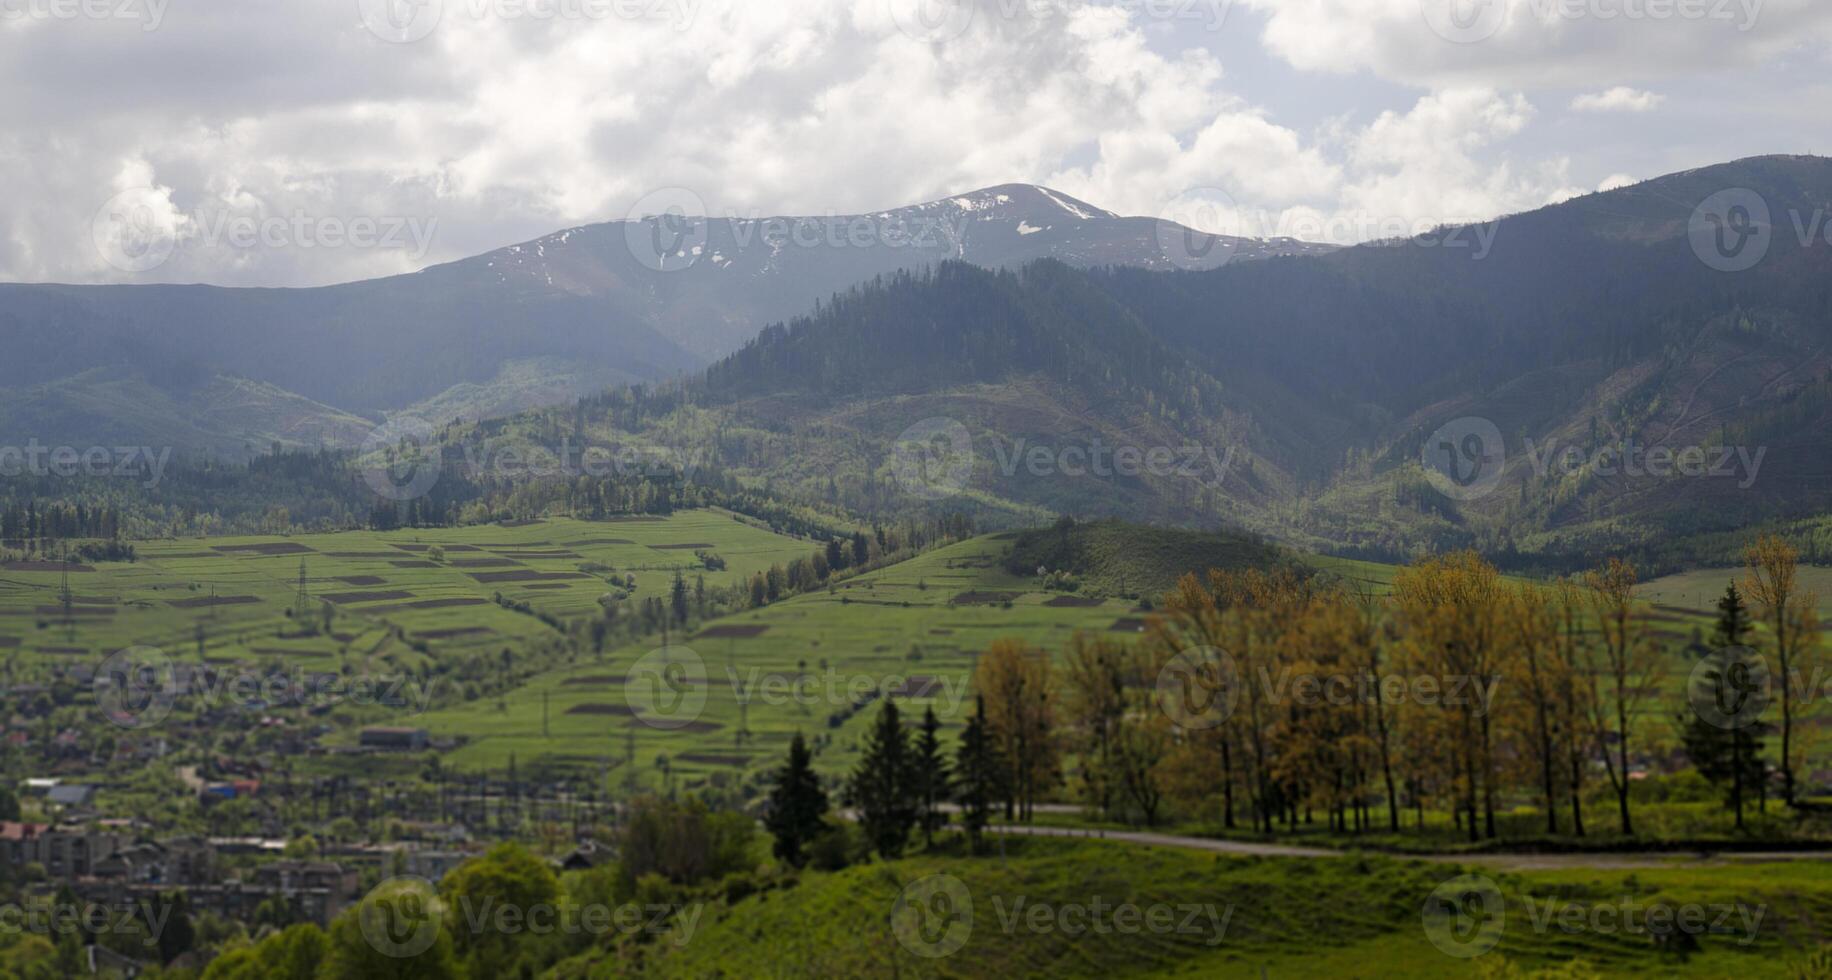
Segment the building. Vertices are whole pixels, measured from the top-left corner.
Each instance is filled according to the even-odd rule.
[[[398,727],[370,727],[362,730],[360,734],[360,743],[363,748],[387,751],[424,751],[428,745],[428,734],[426,729]]]
[[[85,806],[91,802],[95,793],[95,786],[83,784],[61,784],[50,788],[45,795],[48,802],[55,805],[64,807]]]
[[[125,836],[99,832],[83,827],[5,822],[0,824],[0,864],[16,868],[35,863],[41,865],[49,877],[56,879],[86,877],[93,874],[96,862],[127,846],[129,840]]]
[[[475,855],[463,851],[441,850],[413,850],[405,853],[403,858],[404,870],[408,874],[434,882],[440,881],[446,873],[462,864]]]

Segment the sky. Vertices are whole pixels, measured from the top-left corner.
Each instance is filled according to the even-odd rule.
[[[407,272],[586,223],[640,216],[656,199],[694,201],[711,215],[852,214],[931,200],[1007,181],[1041,183],[1116,212],[1174,217],[1218,231],[1349,243],[1493,217],[1671,172],[1766,153],[1832,153],[1832,3],[1827,0],[458,0],[0,0],[0,176],[0,281],[165,282],[302,287]]]

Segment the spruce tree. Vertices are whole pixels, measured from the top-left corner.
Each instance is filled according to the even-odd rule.
[[[914,772],[919,805],[919,824],[923,832],[925,847],[932,847],[934,832],[947,825],[947,816],[940,806],[949,799],[950,779],[949,764],[942,751],[938,735],[939,723],[932,706],[926,709],[922,725],[915,744]]]
[[[773,852],[777,858],[797,867],[804,863],[803,849],[824,831],[823,819],[828,809],[828,797],[811,765],[812,756],[800,732],[792,738],[787,762],[776,774],[770,797],[770,809],[764,825],[775,838]]]
[[[1718,618],[1714,635],[1714,645],[1721,649],[1744,646],[1749,632],[1753,627],[1752,619],[1734,582],[1730,582],[1717,604]]]
[[[1762,758],[1763,738],[1772,727],[1754,718],[1732,717],[1729,729],[1718,720],[1705,718],[1695,711],[1682,727],[1682,742],[1695,769],[1711,783],[1729,783],[1728,802],[1735,815],[1735,827],[1744,829],[1744,803],[1749,790],[1764,790],[1768,767]],[[1705,688],[1692,696],[1718,699],[1722,711],[1729,708],[1722,702],[1745,687],[1748,680],[1734,675],[1747,669],[1744,660],[1752,655],[1744,644],[1752,622],[1737,587],[1731,583],[1718,603],[1719,616],[1713,640],[1716,649],[1708,656],[1712,666],[1699,678]]]
[[[977,697],[975,715],[968,722],[963,732],[957,752],[955,771],[955,800],[961,807],[963,824],[968,834],[972,850],[979,853],[983,829],[988,826],[996,801],[1002,796],[1006,769],[986,717],[983,697]]]
[[[679,625],[684,627],[688,621],[689,615],[688,592],[682,573],[677,569],[671,587],[671,601],[672,609],[675,620]]]
[[[887,859],[899,858],[917,820],[918,811],[912,752],[897,709],[893,701],[886,697],[882,710],[867,737],[863,755],[850,779],[847,802],[856,809],[861,828],[874,850]]]

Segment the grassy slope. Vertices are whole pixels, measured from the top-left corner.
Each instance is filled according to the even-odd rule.
[[[832,744],[818,750],[821,768],[838,772],[851,765],[855,740],[872,712],[863,710],[835,729],[828,716],[845,705],[855,684],[862,690],[912,677],[933,677],[942,685],[928,698],[912,699],[916,710],[932,704],[946,726],[953,728],[971,708],[965,694],[976,655],[994,639],[1015,635],[1060,651],[1076,629],[1101,631],[1134,614],[1128,601],[1110,600],[1088,607],[1048,606],[1054,595],[1035,591],[1035,580],[1011,575],[1001,568],[1002,542],[984,537],[943,548],[898,565],[850,578],[836,587],[723,619],[714,625],[764,627],[762,634],[744,637],[698,635],[684,640],[705,665],[707,700],[702,720],[720,727],[711,731],[665,731],[631,723],[627,717],[566,714],[582,703],[625,704],[623,681],[634,661],[648,650],[635,647],[610,652],[603,664],[584,663],[547,675],[513,693],[500,711],[493,702],[432,714],[424,721],[433,731],[471,734],[476,740],[452,756],[458,765],[503,765],[511,751],[524,761],[550,753],[623,757],[626,737],[634,733],[640,770],[652,774],[656,757],[666,752],[687,786],[714,773],[758,772],[776,764],[793,732],[832,736]],[[786,685],[766,693],[761,677],[797,678],[805,671],[815,684],[808,695],[790,696]],[[755,736],[740,744],[736,736],[741,720],[738,684],[754,685],[747,724]],[[1009,594],[1013,603],[952,601],[976,591],[986,600]],[[552,737],[540,734],[544,698]]]
[[[51,683],[55,670],[78,664],[94,665],[117,650],[136,645],[156,647],[177,662],[198,662],[196,634],[201,626],[207,639],[202,655],[234,677],[243,670],[292,676],[346,672],[353,678],[391,678],[462,658],[494,659],[500,650],[523,651],[561,637],[541,619],[503,608],[491,600],[495,592],[544,613],[575,619],[595,614],[609,574],[637,576],[636,598],[665,596],[677,566],[693,581],[699,563],[692,550],[658,546],[708,544],[729,563],[724,572],[706,572],[709,584],[723,584],[815,551],[816,543],[779,535],[720,511],[693,511],[662,518],[591,522],[557,519],[516,527],[494,526],[252,538],[212,538],[138,543],[139,562],[102,564],[69,577],[80,608],[103,611],[65,626],[58,599],[59,573],[0,567],[0,665],[6,684]],[[409,592],[410,598],[341,601],[330,635],[304,636],[285,614],[294,602],[301,556],[306,560],[308,592],[314,597],[355,593]],[[329,744],[354,743],[358,724],[429,725],[416,693],[409,707],[344,707],[327,719],[339,728],[326,738]],[[495,702],[478,700],[440,714],[452,720],[433,729],[440,734],[474,737],[491,732]],[[540,746],[555,755],[577,755],[595,765],[601,752],[590,752],[562,723]],[[579,577],[538,583],[479,583],[473,574],[523,570]],[[310,554],[265,555],[217,550],[248,544],[293,544],[312,549]],[[466,750],[455,753],[463,764],[506,762],[507,755]],[[365,773],[418,761],[404,757],[362,761]],[[471,604],[431,609],[405,608],[410,602],[461,599]],[[182,606],[214,595],[256,601],[216,606]],[[424,568],[427,547],[447,547],[446,563]],[[522,719],[539,739],[541,706],[536,702]],[[207,701],[182,699],[171,725]],[[454,561],[507,560],[501,567],[459,567]],[[435,694],[448,697],[457,679],[440,678]],[[519,549],[565,553],[567,557],[528,557]],[[300,761],[307,767],[337,765],[336,757]],[[79,682],[74,693],[86,704],[91,687]],[[616,569],[580,574],[595,563]],[[234,708],[237,700],[225,696],[215,703]]]
[[[1232,569],[1252,565],[1266,566],[1283,560],[1282,552],[1271,546],[1233,534],[1138,526],[1117,521],[1098,521],[1018,532],[1010,537],[1013,567],[1065,570],[1076,574],[1086,592],[1109,595],[1134,595],[1155,598],[1169,591],[1182,574],[1216,568]]]
[[[80,618],[73,637],[55,608],[61,577],[57,572],[0,568],[0,637],[17,637],[26,656],[50,646],[103,655],[132,644],[156,645],[175,657],[194,652],[197,625],[209,633],[209,656],[237,658],[256,655],[253,648],[282,649],[305,659],[335,656],[339,645],[335,639],[279,640],[279,632],[294,632],[284,614],[294,601],[302,557],[315,607],[320,596],[389,591],[409,592],[412,598],[341,603],[334,631],[350,633],[399,625],[411,635],[428,630],[484,626],[493,638],[465,643],[503,643],[547,627],[487,602],[496,591],[562,617],[593,613],[606,585],[599,573],[542,584],[564,588],[529,589],[523,582],[477,582],[475,574],[510,571],[578,574],[581,565],[597,563],[637,577],[637,596],[664,596],[677,567],[692,579],[699,565],[692,550],[657,546],[705,543],[730,563],[724,572],[706,573],[710,584],[731,583],[760,569],[813,552],[817,544],[772,533],[717,511],[697,511],[656,519],[592,522],[558,519],[512,528],[497,526],[269,537],[190,539],[138,543],[137,563],[109,563],[69,576],[77,601],[96,599],[113,611],[109,616]],[[564,557],[515,558],[500,566],[467,568],[454,564],[518,551],[565,553]],[[442,598],[482,598],[484,605],[428,610],[401,609],[403,603]],[[253,596],[259,602],[186,609],[172,604],[214,595]],[[310,553],[271,555],[222,549],[261,544],[303,545]],[[408,567],[399,563],[423,562],[432,545],[454,548],[436,567]],[[344,578],[381,579],[378,583],[351,584]],[[59,653],[53,663],[76,655]]]
[[[0,429],[33,433],[49,444],[90,445],[97,430],[111,433],[108,445],[203,446],[237,457],[251,446],[263,452],[272,441],[295,447],[355,444],[373,427],[370,421],[266,383],[220,375],[192,389],[169,390],[149,384],[132,372],[98,368],[78,375],[30,387],[0,388]]]
[[[1733,581],[1741,583],[1746,570],[1740,568],[1715,568],[1693,570],[1652,580],[1641,586],[1642,597],[1653,602],[1697,611],[1704,614],[1714,614],[1716,601],[1722,596],[1725,585]],[[1821,616],[1832,614],[1832,567],[1802,566],[1799,577],[1801,587],[1814,590],[1819,595]]]
[[[1459,873],[1452,865],[1379,859],[1251,859],[1102,842],[1008,841],[1009,855],[968,860],[953,854],[924,855],[832,873],[805,872],[799,886],[708,909],[692,941],[657,943],[639,975],[662,977],[1367,977],[1467,977],[1503,958],[1530,967],[1582,957],[1609,976],[1784,977],[1793,958],[1827,937],[1825,918],[1832,910],[1832,871],[1819,862],[1623,871],[1589,869],[1492,875],[1507,901],[1506,928],[1498,946],[1479,961],[1457,960],[1436,950],[1425,934],[1420,911],[1434,888]],[[1547,901],[1613,909],[1624,903],[1745,907],[1763,912],[1752,943],[1739,944],[1742,934],[1702,937],[1700,952],[1683,961],[1654,951],[1643,933],[1565,929],[1547,915]],[[949,874],[964,883],[972,899],[972,933],[963,949],[943,958],[920,957],[899,944],[888,926],[902,886],[932,874]],[[1180,910],[1168,932],[1102,933],[1033,927],[1016,911],[1020,898],[1029,906],[1091,905],[1097,898],[1106,905],[1213,905],[1225,926],[1219,943],[1206,913],[1185,933]],[[565,965],[560,976],[612,976],[612,963],[585,957]]]

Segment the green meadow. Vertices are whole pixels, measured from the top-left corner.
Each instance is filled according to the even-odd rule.
[[[1641,587],[1642,597],[1652,602],[1680,609],[1693,610],[1703,615],[1711,613],[1728,583],[1737,582],[1740,586],[1746,571],[1742,568],[1713,568],[1687,571],[1651,580]],[[1814,590],[1818,596],[1821,617],[1832,614],[1832,567],[1802,565],[1799,569],[1799,582],[1802,588]]]
[[[0,657],[9,685],[43,684],[57,691],[60,678],[75,677],[78,702],[88,697],[90,687],[68,668],[97,665],[117,650],[152,647],[177,664],[205,663],[231,676],[417,678],[426,694],[404,706],[371,704],[339,709],[327,719],[335,729],[325,742],[354,744],[360,724],[418,725],[413,706],[461,698],[458,688],[505,654],[512,660],[532,650],[563,649],[570,638],[558,628],[597,616],[599,598],[635,579],[633,599],[666,598],[677,570],[691,583],[703,575],[708,586],[734,586],[756,571],[809,554],[818,544],[777,533],[731,513],[711,510],[600,521],[557,519],[507,526],[137,542],[137,562],[60,567],[57,562],[0,565]],[[718,555],[726,567],[709,571],[696,552]],[[179,719],[201,706],[197,700],[178,700]],[[303,564],[306,617],[296,617]],[[469,679],[453,670],[468,663]]]
[[[1050,977],[1431,978],[1510,977],[1578,960],[1603,977],[1794,978],[1821,941],[1832,906],[1832,870],[1823,862],[1664,864],[1520,870],[1355,855],[1318,859],[1240,857],[1085,840],[1007,839],[1003,854],[968,859],[952,836],[933,852],[834,872],[804,871],[795,887],[709,905],[690,943],[659,937],[637,959],[591,954],[562,965],[560,977],[639,975],[661,977],[750,976]],[[1468,924],[1425,922],[1427,901],[1453,878],[1492,888],[1502,906]],[[1662,949],[1645,927],[1650,909],[1657,916],[1695,915],[1708,927],[1693,947]],[[948,901],[898,906],[906,887],[924,880],[949,882]]]
[[[1145,616],[1133,601],[1037,592],[1037,579],[1010,574],[999,564],[1008,544],[995,534],[946,546],[893,566],[838,580],[833,587],[720,619],[676,643],[670,655],[692,667],[686,677],[704,696],[703,710],[685,728],[656,727],[636,720],[647,693],[626,689],[631,669],[652,645],[632,646],[541,676],[500,701],[434,712],[418,721],[435,734],[470,736],[448,759],[459,767],[501,767],[513,753],[519,764],[552,757],[584,765],[622,764],[633,740],[637,766],[648,786],[657,784],[661,756],[684,788],[706,781],[752,778],[775,766],[796,730],[818,743],[818,765],[835,773],[851,765],[857,741],[877,706],[850,707],[881,687],[898,691],[913,713],[932,706],[948,728],[973,708],[966,691],[977,655],[996,638],[1019,637],[1060,653],[1076,630],[1137,635]]]
[[[771,565],[809,554],[816,544],[777,534],[722,511],[697,511],[660,518],[638,517],[592,522],[559,518],[520,525],[139,542],[137,562],[74,566],[67,579],[72,601],[67,616],[61,593],[67,576],[54,562],[0,565],[0,636],[13,640],[11,657],[21,664],[103,655],[134,644],[159,647],[176,659],[197,649],[197,630],[204,629],[206,657],[222,660],[278,657],[328,661],[354,650],[369,650],[365,635],[397,627],[409,638],[430,637],[433,649],[509,644],[545,629],[537,620],[497,607],[495,594],[562,618],[593,615],[611,577],[636,576],[636,597],[665,596],[676,570],[727,586]],[[309,608],[316,619],[327,602],[335,608],[332,632],[306,637],[288,615],[297,600],[302,562]],[[726,560],[724,571],[708,572],[694,554],[703,549]]]

